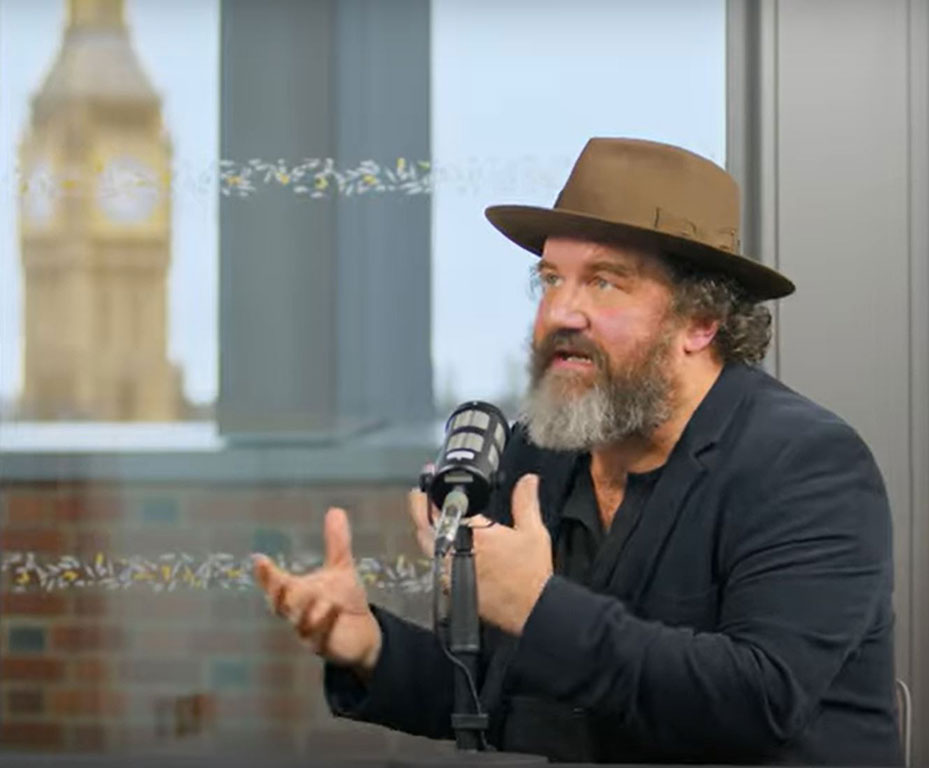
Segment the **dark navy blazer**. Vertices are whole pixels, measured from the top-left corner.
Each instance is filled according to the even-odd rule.
[[[753,367],[728,365],[696,411],[672,453],[633,530],[625,538],[607,540],[595,560],[587,587],[557,575],[550,579],[518,639],[486,627],[481,699],[491,715],[490,739],[499,749],[544,754],[555,760],[621,762],[651,761],[882,765],[901,764],[894,689],[891,520],[886,493],[873,457],[859,436],[842,420]],[[436,738],[451,738],[452,671],[431,632],[377,609],[384,638],[382,655],[366,687],[347,671],[327,666],[326,693],[333,712]],[[523,473],[539,472],[542,514],[557,545],[561,513],[578,456],[537,449],[518,428],[503,458],[507,479],[489,514],[508,523],[511,486]]]

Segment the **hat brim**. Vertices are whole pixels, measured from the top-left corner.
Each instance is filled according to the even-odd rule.
[[[488,207],[484,215],[496,229],[513,242],[536,255],[541,255],[545,240],[549,237],[572,237],[607,243],[621,243],[646,248],[656,248],[689,263],[698,268],[732,277],[757,301],[781,298],[794,292],[796,286],[785,276],[753,259],[726,251],[686,238],[633,225],[608,221],[571,211],[519,205],[500,205]]]

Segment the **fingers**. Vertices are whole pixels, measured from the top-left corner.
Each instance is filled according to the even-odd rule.
[[[286,594],[288,584],[292,578],[290,574],[277,567],[271,559],[264,555],[258,554],[253,556],[253,572],[258,583],[264,592],[270,608],[277,615],[282,616],[282,602]]]
[[[279,568],[271,559],[264,555],[257,554],[253,556],[255,577],[264,592],[270,610],[279,617],[287,619],[296,624],[303,612],[314,603],[319,595],[326,593],[328,585],[324,574],[319,573],[301,576],[295,576]]]
[[[346,513],[343,509],[332,507],[327,512],[324,523],[325,565],[331,567],[354,567],[354,560],[351,549],[351,532]]]
[[[539,476],[534,474],[526,474],[521,477],[514,488],[511,503],[511,510],[515,529],[527,529],[544,527],[538,499]]]
[[[409,491],[407,497],[407,505],[410,516],[414,525],[417,541],[425,556],[432,557],[434,548],[434,532],[429,516],[429,512],[431,503],[426,493],[414,488]],[[423,471],[432,471],[432,465],[426,465]],[[434,515],[436,510],[432,504]]]
[[[329,636],[341,611],[340,607],[326,599],[320,598],[307,606],[294,622],[295,629],[301,640],[309,644],[314,652],[323,654],[327,652]]]
[[[253,573],[259,585],[264,591],[268,592],[271,586],[275,573],[278,569],[270,558],[262,554],[252,554]]]
[[[434,520],[437,519],[438,510],[435,506],[429,499],[428,495],[417,487],[410,489],[408,496],[408,510],[417,529],[424,528],[431,528]],[[423,466],[421,474],[432,474],[435,468],[433,463],[427,463]],[[430,520],[430,510],[432,514]]]
[[[408,511],[413,522],[417,529],[426,528],[430,528],[430,524],[428,512],[429,506],[429,501],[427,495],[423,492],[414,488],[409,491],[407,495],[407,503]]]
[[[320,654],[326,655],[330,652],[329,641],[332,630],[341,613],[339,607],[329,603],[314,619],[311,627],[307,628],[305,635],[302,627],[297,629],[302,638],[311,642],[316,652]]]
[[[297,626],[298,632],[302,634],[303,632],[308,631],[318,632],[325,627],[328,617],[334,617],[337,613],[337,606],[330,601],[324,598],[320,598],[311,606],[306,610]]]
[[[296,627],[300,624],[304,615],[316,603],[320,600],[321,595],[316,583],[307,578],[291,584],[279,601],[276,613]]]

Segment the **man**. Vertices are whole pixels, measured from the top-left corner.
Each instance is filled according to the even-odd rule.
[[[712,762],[888,765],[901,763],[894,699],[891,527],[885,490],[872,456],[857,434],[839,418],[783,386],[756,367],[768,347],[770,314],[759,302],[788,295],[794,287],[784,276],[738,254],[738,189],[730,176],[709,161],[672,146],[622,139],[593,139],[586,145],[553,209],[501,205],[487,210],[488,219],[511,240],[541,256],[536,273],[541,294],[533,332],[530,387],[524,411],[502,461],[509,484],[494,498],[486,516],[504,525],[475,524],[474,540],[480,614],[485,626],[481,702],[490,715],[489,738],[498,748],[578,762]],[[318,572],[298,578],[258,557],[255,573],[279,614],[289,617],[302,637],[327,660],[326,690],[334,712],[437,738],[451,738],[452,668],[431,633],[369,605],[354,569],[346,514],[331,509],[325,521],[326,563]],[[412,493],[410,507],[425,545],[430,534],[422,494]]]

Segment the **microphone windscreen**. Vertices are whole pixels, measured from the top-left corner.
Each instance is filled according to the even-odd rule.
[[[429,496],[440,509],[447,495],[455,486],[460,486],[467,495],[469,500],[468,515],[475,514],[486,508],[491,493],[496,484],[497,474],[504,449],[510,434],[510,429],[505,416],[495,405],[481,401],[469,401],[457,407],[448,418],[446,425],[446,437],[435,463],[435,469],[429,490]]]

